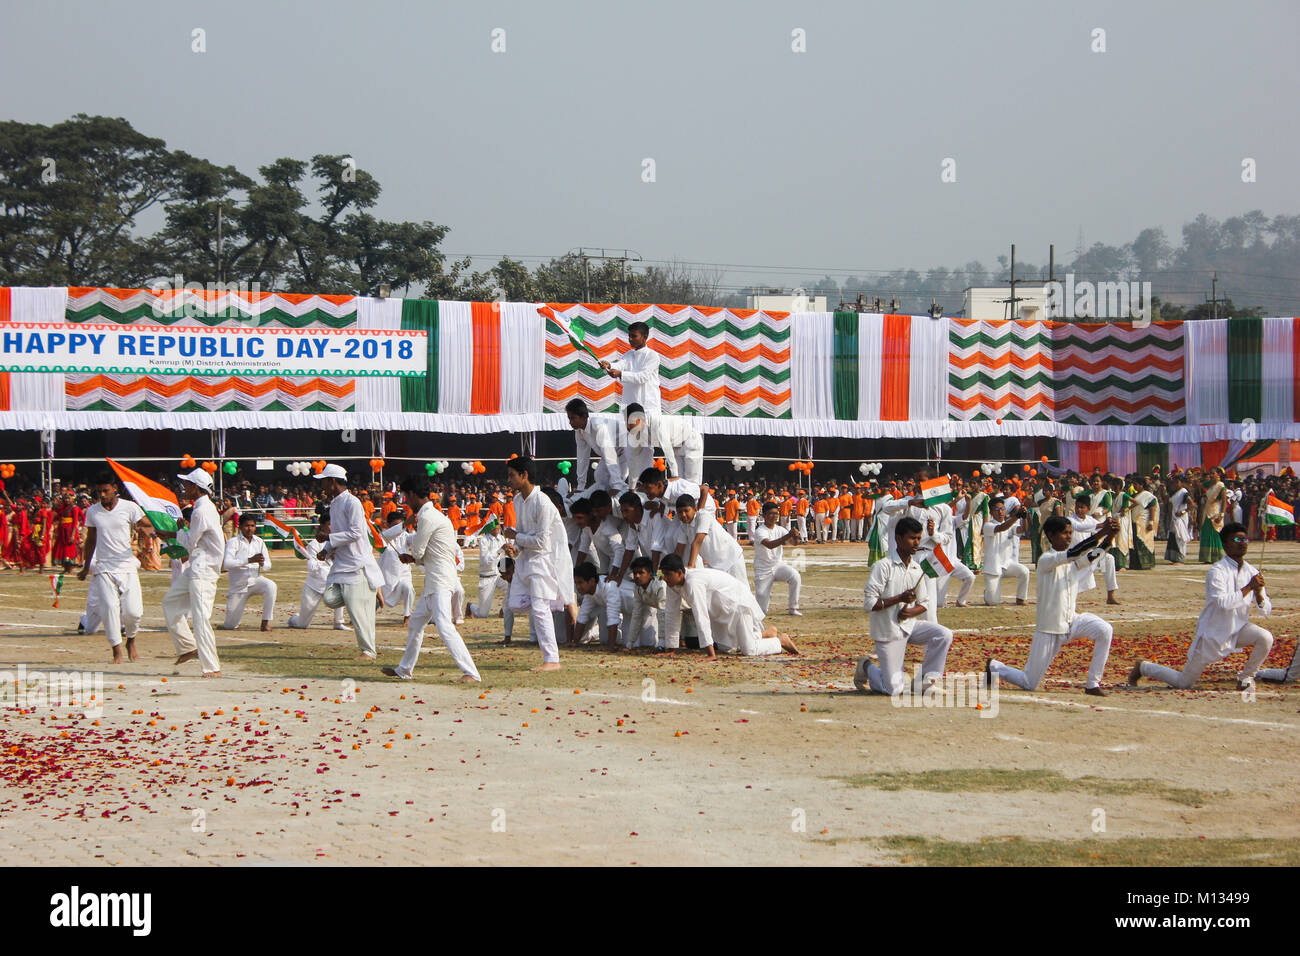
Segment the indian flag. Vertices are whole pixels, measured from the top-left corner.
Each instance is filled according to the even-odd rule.
[[[573,342],[580,348],[585,348],[585,330],[580,321],[570,322],[563,313],[548,306],[540,310],[547,320],[563,332]]]
[[[487,518],[482,522],[476,530],[470,533],[469,538],[471,539],[489,531],[492,527],[498,523],[499,519],[497,515],[493,514],[489,514]]]
[[[128,495],[139,505],[155,528],[161,531],[175,531],[182,516],[181,509],[176,495],[167,488],[110,459],[105,459],[123,484]]]
[[[297,556],[305,560],[308,556],[304,543],[296,530],[279,519],[268,513],[265,517],[268,524],[279,538],[290,542]]]
[[[1273,495],[1271,490],[1268,495],[1264,520],[1266,524],[1281,525],[1295,525],[1294,507]]]
[[[936,545],[931,552],[922,557],[920,564],[925,575],[931,578],[938,578],[951,573],[954,569],[954,564],[940,546]]]
[[[921,482],[921,495],[927,507],[942,503],[948,503],[954,500],[950,482],[947,477],[940,477],[929,481]]]

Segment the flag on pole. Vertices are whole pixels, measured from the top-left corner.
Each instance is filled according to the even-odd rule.
[[[105,458],[122,483],[127,493],[141,508],[157,531],[176,531],[182,515],[178,499],[171,490],[112,460]],[[171,558],[184,561],[188,558],[188,550],[172,539],[161,548],[161,553]]]
[[[921,495],[927,507],[942,503],[949,503],[954,499],[949,479],[945,475],[932,480],[921,482]]]
[[[545,307],[541,311],[543,315],[572,341],[577,346],[585,349],[585,330],[579,320],[571,323],[563,313],[549,307]]]
[[[372,520],[367,520],[373,536],[373,548],[381,551],[388,547],[388,543],[379,528]]]
[[[309,556],[298,531],[269,513],[265,515],[266,521],[271,527],[273,531],[281,540],[289,540],[298,558],[305,559]]]
[[[499,522],[499,517],[494,514],[489,514],[485,520],[472,532],[468,535],[467,542],[488,531]]]
[[[56,575],[52,574],[49,577],[53,602],[53,608],[59,608],[59,597],[64,581],[64,574],[60,573]]]
[[[1294,507],[1274,496],[1270,489],[1268,493],[1264,520],[1266,524],[1279,525],[1295,525]]]
[[[932,551],[921,558],[920,564],[925,576],[932,578],[938,578],[952,573],[954,569],[954,564],[939,545],[935,545]]]

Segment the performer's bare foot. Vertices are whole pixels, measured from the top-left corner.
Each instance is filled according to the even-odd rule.
[[[1027,606],[1028,602],[1023,599],[1016,599],[1016,606]]]
[[[197,649],[196,651],[185,652],[178,656],[175,662],[176,665],[178,665],[198,659]]]
[[[800,652],[787,633],[780,633],[777,635],[782,647],[787,653],[798,656]]]
[[[122,647],[121,645],[112,646],[112,658],[111,662],[115,664],[119,664],[124,662],[124,657]]]
[[[1127,677],[1127,685],[1137,687],[1142,676],[1141,670],[1141,666],[1144,661],[1140,660],[1134,664]]]
[[[966,608],[970,606],[970,602],[962,602],[958,601],[955,606],[959,608]]]
[[[1093,696],[1103,697],[1108,695],[1099,687],[1091,687],[1085,688],[1085,694]]]
[[[271,628],[270,627],[270,622],[266,620],[261,621],[260,632],[269,632]]]
[[[205,672],[201,675],[203,679],[214,678],[219,678],[223,676],[221,670],[211,672]]]
[[[535,672],[541,672],[558,671],[562,668],[559,662],[543,662],[542,664],[531,669]]]
[[[381,668],[381,673],[387,676],[397,678],[401,678],[401,676],[398,672],[395,667],[389,666],[385,666]]]
[[[1121,603],[1115,596],[1116,592],[1112,591],[1108,593],[1106,604],[1111,605],[1120,605]]]
[[[409,627],[410,618],[409,614],[403,618],[403,627]]]
[[[359,662],[372,662],[376,660],[376,655],[363,651],[356,656],[355,660]]]
[[[139,655],[136,649],[134,638],[130,638],[125,641],[128,656],[130,661],[134,662],[139,660]]]
[[[462,683],[481,683],[481,680],[472,676],[473,675],[464,674],[455,682]]]

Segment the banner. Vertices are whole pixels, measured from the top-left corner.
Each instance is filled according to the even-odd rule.
[[[244,376],[316,375],[361,377],[425,376],[427,369],[427,332],[416,330],[304,329],[171,327],[13,322],[0,329],[0,370],[19,372],[51,372],[108,374]]]

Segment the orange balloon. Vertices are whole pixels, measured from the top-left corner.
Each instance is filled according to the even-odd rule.
[[[1037,477],[1039,473],[1037,469],[1032,469],[1029,474],[1033,477]]]
[[[1002,418],[998,418],[995,423],[1000,426],[1003,422]]]
[[[973,471],[972,472],[972,476],[976,478],[980,477],[980,472],[979,470],[975,470]]]
[[[1030,470],[1030,465],[1026,464],[1022,466],[1022,470],[1025,472],[1029,472]]]
[[[201,465],[202,469],[210,474],[217,472],[217,466],[215,462],[210,461],[206,461]]]
[[[196,461],[190,454],[186,453],[183,457],[181,463],[181,468],[194,469],[197,465]]]
[[[1044,455],[1045,456],[1041,456],[1040,460],[1043,464],[1048,462],[1048,457]]]

